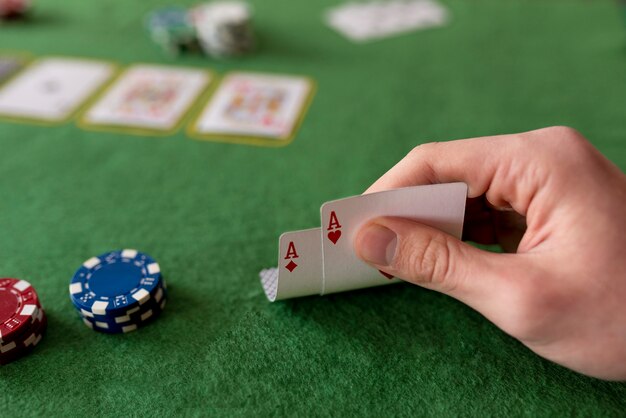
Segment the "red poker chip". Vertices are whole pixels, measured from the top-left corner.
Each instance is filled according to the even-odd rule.
[[[27,281],[10,278],[0,278],[0,343],[2,345],[15,340],[31,329],[41,307],[37,294],[33,287]]]
[[[7,18],[11,18],[18,17],[24,14],[29,9],[30,5],[30,0],[0,0],[0,17]]]
[[[47,318],[44,311],[40,309],[38,317],[34,323],[32,329],[19,339],[3,345],[0,350],[0,365],[4,365],[16,360],[29,353],[39,344],[47,328]]]
[[[5,345],[13,341],[20,340],[25,335],[32,332],[36,328],[38,323],[41,319],[41,315],[44,314],[44,310],[38,302],[37,306],[37,310],[31,315],[29,320],[25,320],[26,324],[10,334],[9,336],[3,339],[0,339],[0,346]]]

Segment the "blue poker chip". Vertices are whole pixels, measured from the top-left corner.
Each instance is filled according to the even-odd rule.
[[[71,299],[77,309],[95,315],[101,315],[113,317],[148,302],[154,294],[162,281],[159,265],[153,258],[146,254],[130,249],[109,252],[89,259],[77,270],[72,279],[69,288]]]
[[[167,298],[167,291],[163,284],[157,287],[156,291],[151,296],[147,302],[141,305],[125,310],[119,312],[114,315],[99,315],[82,309],[78,309],[78,312],[81,317],[91,320],[93,322],[101,322],[116,325],[125,325],[142,319],[142,318],[146,312],[152,309],[160,309],[162,305]]]
[[[128,333],[136,330],[149,324],[157,318],[162,312],[164,310],[167,299],[163,298],[160,302],[147,307],[135,315],[131,315],[130,321],[125,321],[121,323],[96,318],[82,317],[83,323],[92,330],[110,334]]]
[[[166,27],[174,25],[182,26],[185,25],[190,25],[189,14],[186,8],[179,6],[169,6],[160,8],[153,11],[147,15],[146,21],[149,27]]]

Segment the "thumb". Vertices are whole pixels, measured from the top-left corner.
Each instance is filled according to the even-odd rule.
[[[447,294],[460,300],[480,311],[486,308],[485,303],[489,304],[490,298],[505,291],[515,259],[513,255],[496,254],[480,250],[465,243],[452,236],[433,228],[408,219],[385,217],[378,218],[363,226],[356,236],[354,244],[357,255],[367,263],[384,272],[415,284]]]

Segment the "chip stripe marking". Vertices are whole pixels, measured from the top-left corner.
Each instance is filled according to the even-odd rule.
[[[91,269],[100,264],[100,259],[97,257],[92,257],[83,263],[83,266],[87,268],[87,269]]]
[[[24,280],[20,280],[20,281],[16,283],[13,287],[19,291],[22,292],[31,287],[30,283]]]
[[[70,284],[69,288],[70,294],[75,295],[73,294],[82,293],[83,289],[82,284],[83,283],[78,282]]]
[[[80,310],[81,314],[82,314],[87,317],[93,318],[94,316],[94,314],[90,312],[83,309]]]
[[[97,315],[106,315],[106,309],[108,306],[108,302],[101,301],[97,301],[93,303],[92,308],[92,312]]]
[[[131,296],[141,304],[145,303],[150,297],[150,296],[149,292],[144,289],[140,289]]]
[[[160,273],[160,268],[158,264],[159,263],[152,263],[147,266],[149,275],[153,275],[159,273]]]
[[[138,253],[138,251],[136,250],[130,249],[126,249],[122,251],[121,256],[124,258],[135,259]]]

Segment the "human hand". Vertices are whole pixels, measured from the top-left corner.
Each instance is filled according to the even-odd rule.
[[[554,127],[518,134],[427,144],[417,147],[369,188],[366,193],[416,185],[464,181],[469,187],[464,233],[464,239],[486,244],[499,243],[507,252],[516,250],[516,254],[501,254],[483,251],[435,229],[406,219],[385,217],[372,220],[359,231],[354,242],[356,254],[374,267],[415,284],[447,294],[467,304],[541,356],[579,372],[604,379],[626,380],[626,176],[577,132],[567,127]]]

